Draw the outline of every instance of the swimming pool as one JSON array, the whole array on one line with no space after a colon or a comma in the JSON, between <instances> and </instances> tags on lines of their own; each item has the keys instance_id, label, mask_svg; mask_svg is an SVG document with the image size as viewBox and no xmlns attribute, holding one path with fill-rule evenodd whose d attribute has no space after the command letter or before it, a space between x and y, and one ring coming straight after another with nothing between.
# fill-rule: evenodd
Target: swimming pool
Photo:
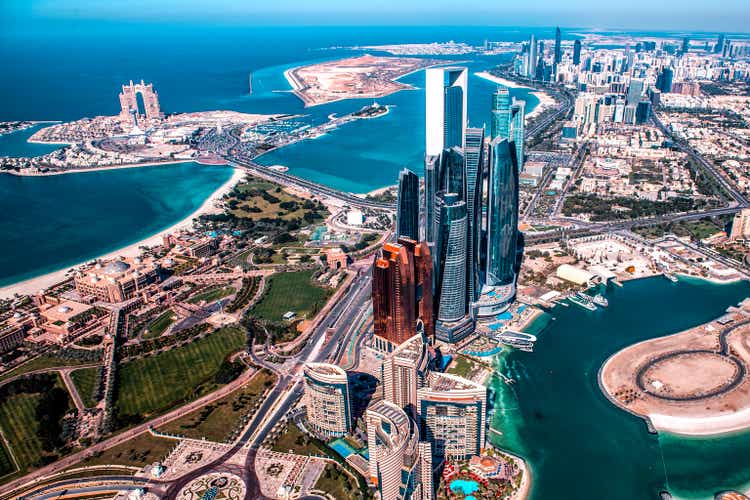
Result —
<instances>
[{"instance_id":1,"label":"swimming pool","mask_svg":"<svg viewBox=\"0 0 750 500\"><path fill-rule=\"evenodd\" d=\"M479 491L479 485L476 481L472 481L468 479L457 479L453 481L452 480L450 488L453 493L461 492L465 495L470 495Z\"/></svg>"},{"instance_id":2,"label":"swimming pool","mask_svg":"<svg viewBox=\"0 0 750 500\"><path fill-rule=\"evenodd\" d=\"M347 441L342 438L338 438L328 443L328 446L331 448L344 458L357 452L357 450L350 445Z\"/></svg>"}]
</instances>

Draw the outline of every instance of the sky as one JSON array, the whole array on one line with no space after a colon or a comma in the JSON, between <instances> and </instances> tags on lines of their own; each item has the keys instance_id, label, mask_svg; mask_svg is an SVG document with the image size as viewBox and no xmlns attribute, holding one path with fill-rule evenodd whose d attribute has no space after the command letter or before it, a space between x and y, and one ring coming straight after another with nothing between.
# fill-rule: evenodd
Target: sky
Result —
<instances>
[{"instance_id":1,"label":"sky","mask_svg":"<svg viewBox=\"0 0 750 500\"><path fill-rule=\"evenodd\" d=\"M273 0L101 0L0 0L0 22L14 28L39 22L74 20L140 21L161 22L206 22L257 25L463 25L500 26L555 26L611 29L678 30L744 32L750 31L750 0L636 0L614 1L591 0Z\"/></svg>"}]
</instances>

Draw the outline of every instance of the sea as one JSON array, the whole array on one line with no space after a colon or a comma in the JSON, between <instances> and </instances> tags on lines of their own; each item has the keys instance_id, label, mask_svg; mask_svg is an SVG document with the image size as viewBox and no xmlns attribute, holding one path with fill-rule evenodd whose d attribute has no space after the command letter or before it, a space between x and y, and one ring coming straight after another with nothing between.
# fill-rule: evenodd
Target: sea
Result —
<instances>
[{"instance_id":1,"label":"sea","mask_svg":"<svg viewBox=\"0 0 750 500\"><path fill-rule=\"evenodd\" d=\"M747 283L720 286L684 279L678 285L658 278L627 283L623 289L609 289L610 308L593 313L571 308L557 308L537 324L540 339L534 353L514 352L497 357L497 369L518 382L508 387L497 376L490 387L493 412L493 443L526 457L533 471L533 498L572 498L649 499L665 489L683 498L711 498L714 491L750 483L750 437L746 433L710 440L648 434L642 421L612 406L600 393L595 376L600 365L611 353L636 341L675 332L713 318L750 293ZM306 109L290 91L282 72L289 67L376 51L363 46L401 43L511 41L554 37L553 28L443 27L266 27L214 24L87 20L62 22L41 17L29 25L4 25L0 32L0 120L72 120L88 116L117 114L119 86L131 80L153 82L165 112L228 109L251 113L298 113L308 123L322 123L331 114L347 113L373 101L349 100ZM43 177L0 176L0 286L62 268L138 241L185 218L232 175L227 167L185 164ZM347 191L362 193L394 183L400 169L406 167L421 173L423 142L423 72L402 78L416 88L376 100L393 107L383 118L353 122L317 139L304 141L260 157L260 163L286 165L291 173ZM490 95L496 86L472 75L506 61L508 56L451 56L470 68L469 122L476 127L489 122ZM0 137L0 155L40 155L55 148L26 143L33 129ZM539 101L525 89L512 89L512 96L526 100L529 112ZM248 96L248 75L252 73L253 93Z\"/></svg>"}]
</instances>

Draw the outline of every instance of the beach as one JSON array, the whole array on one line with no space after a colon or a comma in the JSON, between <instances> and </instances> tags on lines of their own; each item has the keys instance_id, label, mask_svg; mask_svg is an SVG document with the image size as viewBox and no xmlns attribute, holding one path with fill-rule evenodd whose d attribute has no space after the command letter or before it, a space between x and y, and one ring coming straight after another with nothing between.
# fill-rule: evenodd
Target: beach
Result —
<instances>
[{"instance_id":1,"label":"beach","mask_svg":"<svg viewBox=\"0 0 750 500\"><path fill-rule=\"evenodd\" d=\"M504 78L493 75L487 72L475 72L474 75L478 77L509 88L524 89L535 90L530 93L539 99L539 103L531 112L526 115L526 119L532 119L539 115L543 112L556 104L556 101L547 93L533 87L525 86Z\"/></svg>"},{"instance_id":2,"label":"beach","mask_svg":"<svg viewBox=\"0 0 750 500\"><path fill-rule=\"evenodd\" d=\"M223 209L216 203L246 176L245 172L239 169L234 169L232 177L209 196L199 208L181 221L146 238L119 249L100 256L98 258L107 259L119 256L128 257L134 257L140 254L142 246L153 246L161 243L162 236L179 230L192 228L192 220L200 215L219 212ZM15 294L23 294L32 295L64 279L70 270L94 259L88 259L73 266L67 266L62 269L33 278L9 285L0 288L0 298L11 297ZM106 167L102 169L119 168L127 168L118 166L116 167ZM139 164L133 167L147 166ZM85 169L84 171L90 171L95 169Z\"/></svg>"}]
</instances>

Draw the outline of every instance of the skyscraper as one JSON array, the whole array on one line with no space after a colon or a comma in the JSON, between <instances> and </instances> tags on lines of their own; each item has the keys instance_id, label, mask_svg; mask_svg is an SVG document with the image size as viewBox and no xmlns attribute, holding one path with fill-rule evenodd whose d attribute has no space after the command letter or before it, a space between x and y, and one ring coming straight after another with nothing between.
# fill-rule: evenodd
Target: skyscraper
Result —
<instances>
[{"instance_id":1,"label":"skyscraper","mask_svg":"<svg viewBox=\"0 0 750 500\"><path fill-rule=\"evenodd\" d=\"M689 52L690 40L688 37L684 37L683 39L681 52L683 53L681 54L685 54Z\"/></svg>"},{"instance_id":2,"label":"skyscraper","mask_svg":"<svg viewBox=\"0 0 750 500\"><path fill-rule=\"evenodd\" d=\"M524 154L525 114L525 102L520 100L511 99L508 89L504 87L498 87L498 90L493 94L492 103L491 139L504 138L515 143L518 169L522 168Z\"/></svg>"},{"instance_id":3,"label":"skyscraper","mask_svg":"<svg viewBox=\"0 0 750 500\"><path fill-rule=\"evenodd\" d=\"M418 429L415 424L403 410L393 403L381 400L370 405L366 412L370 482L376 486L378 500L427 500L432 498L432 488L431 473L424 473L425 467L431 469L431 457L419 452L426 451L427 446L420 446Z\"/></svg>"},{"instance_id":4,"label":"skyscraper","mask_svg":"<svg viewBox=\"0 0 750 500\"><path fill-rule=\"evenodd\" d=\"M450 67L448 68L427 68L426 73L426 85L425 89L426 101L426 131L425 152L426 156L439 155L445 149L455 146L464 147L464 135L467 122L467 84L468 72L466 68L458 67Z\"/></svg>"},{"instance_id":5,"label":"skyscraper","mask_svg":"<svg viewBox=\"0 0 750 500\"><path fill-rule=\"evenodd\" d=\"M303 368L304 378L304 391L303 402L306 409L308 423L316 430L327 436L342 436L351 431L352 425L351 407L347 375L343 369L336 365L324 363L306 363Z\"/></svg>"},{"instance_id":6,"label":"skyscraper","mask_svg":"<svg viewBox=\"0 0 750 500\"><path fill-rule=\"evenodd\" d=\"M385 243L376 256L373 265L372 299L375 340L374 344L378 349L389 351L414 335L417 329L417 321L421 320L426 335L430 336L434 335L434 329L432 295L432 257L426 244L402 237L395 243Z\"/></svg>"},{"instance_id":7,"label":"skyscraper","mask_svg":"<svg viewBox=\"0 0 750 500\"><path fill-rule=\"evenodd\" d=\"M573 64L577 66L578 65L580 64L581 60L581 41L577 39L577 40L574 41L573 60Z\"/></svg>"},{"instance_id":8,"label":"skyscraper","mask_svg":"<svg viewBox=\"0 0 750 500\"><path fill-rule=\"evenodd\" d=\"M426 339L421 331L395 348L392 352L385 354L381 367L382 395L385 400L395 404L404 409L414 418L416 418L417 406L417 390L424 386L428 375L428 367L429 359L427 351Z\"/></svg>"},{"instance_id":9,"label":"skyscraper","mask_svg":"<svg viewBox=\"0 0 750 500\"><path fill-rule=\"evenodd\" d=\"M512 283L515 277L513 271L513 264L515 256L518 220L518 180L515 151L514 145L504 138L495 138L490 145L491 156L488 191L487 264L486 284L491 285L503 285Z\"/></svg>"},{"instance_id":10,"label":"skyscraper","mask_svg":"<svg viewBox=\"0 0 750 500\"><path fill-rule=\"evenodd\" d=\"M517 167L519 172L523 170L525 150L525 101L521 100L516 100L514 97L511 107L511 133L508 139L514 143L516 149Z\"/></svg>"},{"instance_id":11,"label":"skyscraper","mask_svg":"<svg viewBox=\"0 0 750 500\"><path fill-rule=\"evenodd\" d=\"M714 52L717 53L722 53L724 49L725 39L725 35L721 33L718 37L717 43L714 48Z\"/></svg>"},{"instance_id":12,"label":"skyscraper","mask_svg":"<svg viewBox=\"0 0 750 500\"><path fill-rule=\"evenodd\" d=\"M536 40L533 34L530 36L528 56L527 77L532 79L534 78L537 66L537 45Z\"/></svg>"},{"instance_id":13,"label":"skyscraper","mask_svg":"<svg viewBox=\"0 0 750 500\"><path fill-rule=\"evenodd\" d=\"M402 237L406 237L413 240L419 240L419 178L415 173L407 169L403 169L399 174L397 201L396 228L396 238Z\"/></svg>"},{"instance_id":14,"label":"skyscraper","mask_svg":"<svg viewBox=\"0 0 750 500\"><path fill-rule=\"evenodd\" d=\"M555 65L559 64L562 60L561 34L560 28L558 26L556 29L555 36L554 59L554 63Z\"/></svg>"},{"instance_id":15,"label":"skyscraper","mask_svg":"<svg viewBox=\"0 0 750 500\"><path fill-rule=\"evenodd\" d=\"M643 80L632 79L629 86L627 96L626 103L629 105L636 105L640 101L643 90L644 83Z\"/></svg>"},{"instance_id":16,"label":"skyscraper","mask_svg":"<svg viewBox=\"0 0 750 500\"><path fill-rule=\"evenodd\" d=\"M468 128L466 134L465 162L466 198L469 233L467 239L467 290L469 302L473 302L476 298L481 286L481 279L479 273L479 246L481 238L482 207L484 151L484 128Z\"/></svg>"},{"instance_id":17,"label":"skyscraper","mask_svg":"<svg viewBox=\"0 0 750 500\"><path fill-rule=\"evenodd\" d=\"M664 66L661 71L657 77L656 86L662 93L669 93L672 91L673 79L674 72L672 68Z\"/></svg>"},{"instance_id":18,"label":"skyscraper","mask_svg":"<svg viewBox=\"0 0 750 500\"><path fill-rule=\"evenodd\" d=\"M418 390L420 437L430 443L433 459L438 463L447 460L466 460L475 455L480 455L484 447L487 403L487 391L484 386L454 375L435 372L430 374L428 384Z\"/></svg>"},{"instance_id":19,"label":"skyscraper","mask_svg":"<svg viewBox=\"0 0 750 500\"><path fill-rule=\"evenodd\" d=\"M511 97L508 89L503 86L499 86L492 97L491 118L491 139L498 137L506 138L510 135L511 117Z\"/></svg>"}]
</instances>

